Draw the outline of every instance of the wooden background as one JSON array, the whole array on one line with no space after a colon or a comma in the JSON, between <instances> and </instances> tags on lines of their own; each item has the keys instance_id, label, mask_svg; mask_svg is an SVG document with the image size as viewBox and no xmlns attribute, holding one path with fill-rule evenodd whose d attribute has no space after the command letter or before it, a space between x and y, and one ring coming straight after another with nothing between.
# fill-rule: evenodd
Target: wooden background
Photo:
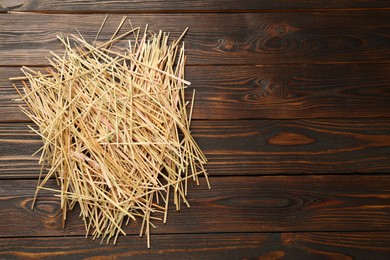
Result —
<instances>
[{"instance_id":1,"label":"wooden background","mask_svg":"<svg viewBox=\"0 0 390 260\"><path fill-rule=\"evenodd\" d=\"M326 1L314 0L254 0L146 1L2 0L0 7L0 259L19 258L75 259L101 256L126 259L134 255L139 259L282 259L390 259L390 2L385 0ZM39 138L28 130L29 119L20 112L8 77L20 75L19 66L24 65L38 67L45 66L49 50L61 50L61 45L54 37L60 32L65 34L74 33L76 26L86 38L93 39L106 13L111 13L106 29L106 38L125 13L137 25L149 24L152 29L163 29L177 35L186 27L191 28L185 38L188 57L187 78L197 92L194 114L193 133L209 159L208 166L212 188L208 190L204 182L198 187L192 185L189 197L191 208L184 208L179 212L171 210L167 223L152 231L152 249L146 249L146 239L137 237L138 223L128 226L128 237L121 237L117 245L105 245L84 236L83 225L77 211L70 213L65 230L61 226L59 201L48 192L42 192L34 212L30 208L39 170L36 157L30 155L42 145Z\"/></svg>"}]
</instances>

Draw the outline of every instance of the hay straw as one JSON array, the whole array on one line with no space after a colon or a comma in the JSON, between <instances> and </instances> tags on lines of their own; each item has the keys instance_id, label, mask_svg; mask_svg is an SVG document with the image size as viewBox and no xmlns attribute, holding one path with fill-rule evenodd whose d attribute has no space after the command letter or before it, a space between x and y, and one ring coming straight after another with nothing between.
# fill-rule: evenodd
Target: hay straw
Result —
<instances>
[{"instance_id":1,"label":"hay straw","mask_svg":"<svg viewBox=\"0 0 390 260\"><path fill-rule=\"evenodd\" d=\"M44 177L41 170L34 200L41 189L55 192L60 197L64 225L67 211L73 209L76 204L80 206L82 218L85 224L86 233L116 243L119 234L126 235L122 227L130 220L142 219L141 235L146 234L148 247L150 247L150 226L154 227L154 221L167 221L169 194L173 193L174 203L178 211L182 202L189 206L186 198L188 180L193 178L198 184L198 176L202 174L208 178L204 165L207 160L191 135L190 126L195 94L190 102L185 100L184 90L190 83L184 79L186 57L184 51L184 43L179 43L187 30L175 41L169 44L169 34L164 32L152 33L146 28L142 34L140 27L132 27L124 33L119 32L126 26L127 17L122 19L117 29L108 41L98 44L98 38L108 17L103 22L92 44L88 43L81 35L57 36L66 48L62 56L53 53L49 61L51 66L44 73L23 67L24 77L12 78L14 80L23 80L23 94L14 86L28 107L24 112L39 126L39 130L31 129L43 138L39 163L48 168L48 172ZM61 188L55 189L46 187L47 181L54 176ZM114 46L125 40L129 43L126 49Z\"/></svg>"}]
</instances>

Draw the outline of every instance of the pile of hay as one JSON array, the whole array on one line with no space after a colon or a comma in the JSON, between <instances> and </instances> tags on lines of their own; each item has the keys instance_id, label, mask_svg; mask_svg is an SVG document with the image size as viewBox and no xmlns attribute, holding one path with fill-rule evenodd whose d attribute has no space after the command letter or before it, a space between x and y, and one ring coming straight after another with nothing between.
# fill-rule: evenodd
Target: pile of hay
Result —
<instances>
[{"instance_id":1,"label":"pile of hay","mask_svg":"<svg viewBox=\"0 0 390 260\"><path fill-rule=\"evenodd\" d=\"M190 126L194 95L191 103L185 100L184 90L189 83L184 78L186 57L184 53L184 43L180 43L182 37L170 43L168 33L150 33L148 29L134 28L125 16L109 41L96 45L98 36L106 21L106 17L94 42L89 43L79 34L68 37L58 36L65 48L64 54L58 55L52 53L53 57L49 59L51 66L44 72L22 67L25 77L14 78L22 81L24 86L22 92L15 87L29 108L23 111L38 125L39 130L31 129L41 136L44 144L41 149L40 163L48 169L48 173L39 179L36 194L41 190L52 190L60 196L64 222L68 211L78 204L81 210L81 216L84 221L87 234L107 240L107 244L112 237L115 243L119 234L125 234L122 226L130 220L142 219L140 235L146 234L149 248L150 244L149 232L154 220L167 221L169 195L173 193L173 202L178 210L182 201L188 205L186 198L188 178L197 181L199 173L207 176L204 166L207 160L191 135ZM54 175L60 186L58 190L46 187L48 180ZM127 41L127 48L116 48L116 43ZM120 33L126 27L130 29L124 33Z\"/></svg>"}]
</instances>

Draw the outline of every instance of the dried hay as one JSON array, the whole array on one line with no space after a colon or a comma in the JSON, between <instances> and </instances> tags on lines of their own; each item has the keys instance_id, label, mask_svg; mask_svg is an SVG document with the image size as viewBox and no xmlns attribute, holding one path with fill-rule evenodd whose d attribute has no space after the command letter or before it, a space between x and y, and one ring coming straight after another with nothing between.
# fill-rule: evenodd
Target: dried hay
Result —
<instances>
[{"instance_id":1,"label":"dried hay","mask_svg":"<svg viewBox=\"0 0 390 260\"><path fill-rule=\"evenodd\" d=\"M23 82L23 94L14 86L29 109L22 109L36 124L40 129L30 128L43 138L40 161L42 168L48 167L48 173L44 176L40 175L34 200L40 190L52 190L60 197L64 225L67 211L79 205L87 234L106 239L108 243L112 237L115 244L119 234L124 234L123 225L131 220L142 219L140 235L146 234L148 247L150 247L150 226L154 227L153 221L161 220L165 223L167 219L169 196L172 192L177 211L182 201L189 206L186 197L188 180L192 179L198 182L198 174L207 175L204 165L207 160L191 135L190 126L195 92L191 102L185 100L184 90L190 83L184 79L186 57L184 51L184 43L180 43L185 31L180 38L169 44L169 33L150 33L146 27L142 33L140 27L135 28L130 24L128 32L119 34L128 20L125 16L111 39L98 45L97 40L106 21L106 17L93 43L89 43L79 34L68 37L58 36L65 48L63 56L52 53L53 57L49 59L51 65L44 73L23 67L24 77L12 78ZM47 181L54 176L60 186L58 190L46 187ZM128 40L128 45L125 51L114 44Z\"/></svg>"}]
</instances>

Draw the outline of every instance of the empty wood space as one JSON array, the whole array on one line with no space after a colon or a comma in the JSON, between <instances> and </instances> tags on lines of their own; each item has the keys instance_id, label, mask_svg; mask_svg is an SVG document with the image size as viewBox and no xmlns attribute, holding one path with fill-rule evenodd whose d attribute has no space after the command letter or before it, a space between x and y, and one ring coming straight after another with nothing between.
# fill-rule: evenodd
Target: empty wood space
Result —
<instances>
[{"instance_id":1,"label":"empty wood space","mask_svg":"<svg viewBox=\"0 0 390 260\"><path fill-rule=\"evenodd\" d=\"M199 1L108 1L0 0L0 259L77 259L98 257L113 259L274 259L390 259L390 3L385 0L372 1L262 0L238 1L229 0ZM60 33L67 35L79 31L92 42L107 12L109 17L100 39L108 39L124 14L137 26L149 25L151 29L170 31L175 38L188 26L189 30L184 38L188 57L186 76L196 93L192 133L209 160L208 168L212 189L208 190L204 180L197 186L193 183L189 188L189 208L183 207L177 213L172 205L167 223L151 231L152 246L147 250L145 239L137 235L141 223L136 222L126 227L127 236L121 236L117 245L106 244L85 236L84 226L77 209L69 213L66 226L62 228L60 202L51 191L41 192L34 210L30 210L40 169L37 155L31 156L41 145L41 139L27 127L34 124L20 110L20 102L9 78L21 75L20 67L26 65L40 70L48 65L49 51L61 52L62 46L55 36Z\"/></svg>"}]
</instances>

